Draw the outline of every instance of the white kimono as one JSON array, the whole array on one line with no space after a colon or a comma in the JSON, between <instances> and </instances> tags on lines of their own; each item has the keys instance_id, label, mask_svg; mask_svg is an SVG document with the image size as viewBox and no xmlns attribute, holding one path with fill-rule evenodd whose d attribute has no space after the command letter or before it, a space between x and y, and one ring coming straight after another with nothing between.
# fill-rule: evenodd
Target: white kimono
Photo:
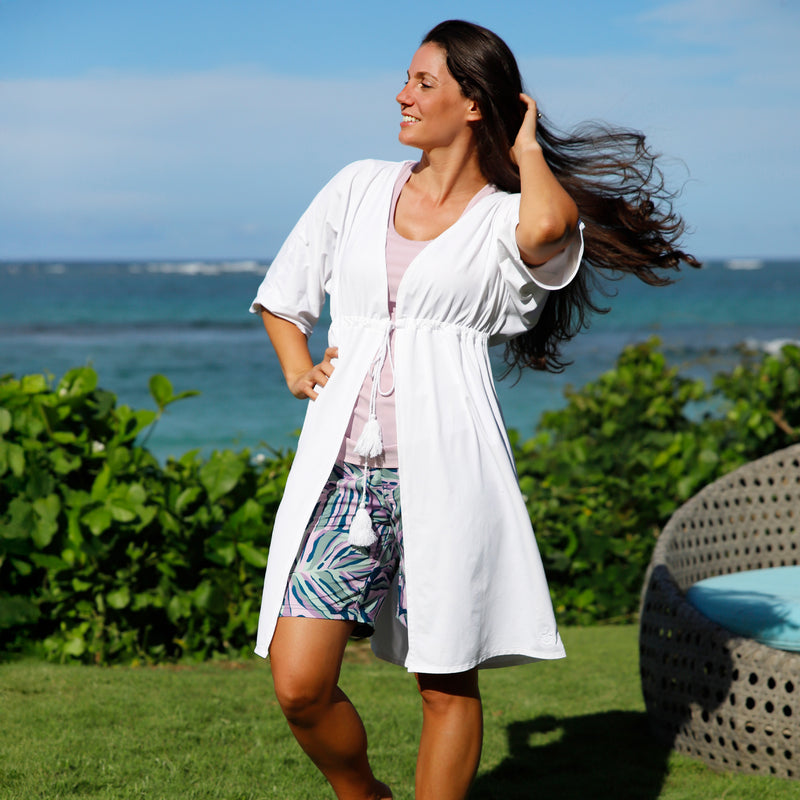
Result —
<instances>
[{"instance_id":1,"label":"white kimono","mask_svg":"<svg viewBox=\"0 0 800 800\"><path fill-rule=\"evenodd\" d=\"M532 272L522 261L515 240L520 196L497 191L479 201L413 259L399 285L395 315L395 394L407 607L407 628L396 619L396 579L378 617L371 647L378 656L419 673L446 673L564 657L543 569L526 507L518 487L515 467L493 383L488 347L530 329L538 319L548 291L566 285L576 273L583 253L582 234L563 252ZM315 402L309 402L297 452L274 527L264 588L256 652L266 657L290 572L310 517L337 457L360 387L391 325L387 304L386 235L393 186L402 164L366 160L348 165L323 188L299 221L271 265L250 310L266 309L293 322L308 336L321 313L326 292L330 295L329 344L340 349L335 371Z\"/></svg>"}]
</instances>

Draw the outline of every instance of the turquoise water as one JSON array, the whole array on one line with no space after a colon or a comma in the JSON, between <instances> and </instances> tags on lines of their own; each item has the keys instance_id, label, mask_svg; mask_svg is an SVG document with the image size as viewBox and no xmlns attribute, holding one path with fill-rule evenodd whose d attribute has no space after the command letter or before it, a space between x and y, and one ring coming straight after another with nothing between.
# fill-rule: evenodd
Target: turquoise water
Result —
<instances>
[{"instance_id":1,"label":"turquoise water","mask_svg":"<svg viewBox=\"0 0 800 800\"><path fill-rule=\"evenodd\" d=\"M94 262L90 263L0 262L0 373L25 374L44 371L58 377L73 366L91 364L99 373L101 385L133 407L154 407L146 386L151 373L165 373L177 390L198 389L202 395L172 405L148 441L157 456L178 455L190 449L290 447L303 420L304 403L293 398L284 387L280 370L259 320L246 311L266 268L267 262L199 262ZM612 366L623 346L658 334L670 359L689 374L705 377L736 364L738 344L770 349L785 340L800 341L800 260L796 261L742 263L711 262L702 270L684 271L676 285L656 289L629 278L611 285L617 296L608 298L611 313L596 317L590 329L570 343L565 354L575 362L561 375L528 372L514 386L511 378L497 384L507 424L530 436L542 411L562 407L565 385L581 386ZM311 339L312 352L322 354L326 335L322 324Z\"/></svg>"}]
</instances>

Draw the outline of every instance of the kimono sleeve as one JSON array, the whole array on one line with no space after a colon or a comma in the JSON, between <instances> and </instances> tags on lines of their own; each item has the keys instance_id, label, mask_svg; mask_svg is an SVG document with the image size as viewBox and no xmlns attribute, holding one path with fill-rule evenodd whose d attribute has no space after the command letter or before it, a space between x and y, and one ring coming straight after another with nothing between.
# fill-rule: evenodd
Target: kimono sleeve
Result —
<instances>
[{"instance_id":1,"label":"kimono sleeve","mask_svg":"<svg viewBox=\"0 0 800 800\"><path fill-rule=\"evenodd\" d=\"M266 310L295 324L306 336L310 335L321 313L325 299L325 294L331 280L332 266L355 165L351 165L338 173L318 194L296 224L271 264L250 307L251 314Z\"/></svg>"},{"instance_id":2,"label":"kimono sleeve","mask_svg":"<svg viewBox=\"0 0 800 800\"><path fill-rule=\"evenodd\" d=\"M507 317L498 341L504 340L530 329L536 322L549 292L563 288L571 282L577 273L583 256L584 248L583 234L584 224L580 222L577 231L565 249L541 265L530 267L522 260L516 240L516 230L519 218L519 195L508 195L500 205L494 221L494 235L498 250L499 269L505 286Z\"/></svg>"}]
</instances>

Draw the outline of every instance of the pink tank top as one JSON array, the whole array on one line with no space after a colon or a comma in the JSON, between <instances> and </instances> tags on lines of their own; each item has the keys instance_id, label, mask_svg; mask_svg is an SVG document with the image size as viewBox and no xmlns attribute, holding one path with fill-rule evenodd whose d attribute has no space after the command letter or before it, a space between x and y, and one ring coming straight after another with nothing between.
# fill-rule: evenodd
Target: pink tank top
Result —
<instances>
[{"instance_id":1,"label":"pink tank top","mask_svg":"<svg viewBox=\"0 0 800 800\"><path fill-rule=\"evenodd\" d=\"M414 258L428 245L429 241L409 240L397 233L394 222L396 204L403 187L409 178L415 164L410 162L401 169L394 186L387 231L385 255L386 259L388 292L387 300L390 319L394 322L397 294L402 278ZM393 361L394 353L394 329L390 333L389 345L391 357L386 359L382 368L376 401L376 415L381 427L383 443L383 453L370 461L376 466L394 468L398 466L396 422L395 418ZM347 428L339 456L340 461L363 465L364 457L355 453L355 446L360 433L368 419L372 386L372 379L368 373L363 383ZM478 201L495 190L495 186L487 185L474 195L465 209L464 213Z\"/></svg>"}]
</instances>

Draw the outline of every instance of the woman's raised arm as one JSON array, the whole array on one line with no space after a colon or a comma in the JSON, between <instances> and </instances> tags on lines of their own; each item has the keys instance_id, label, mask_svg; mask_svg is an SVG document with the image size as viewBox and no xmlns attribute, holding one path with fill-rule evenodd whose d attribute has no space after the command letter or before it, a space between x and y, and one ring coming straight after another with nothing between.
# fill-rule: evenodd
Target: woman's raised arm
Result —
<instances>
[{"instance_id":1,"label":"woman's raised arm","mask_svg":"<svg viewBox=\"0 0 800 800\"><path fill-rule=\"evenodd\" d=\"M532 266L540 265L565 248L578 225L578 209L573 199L561 185L546 162L541 147L536 139L537 110L535 101L527 95L521 93L520 98L528 107L511 152L512 158L518 166L521 186L520 219L516 234L517 244L524 262Z\"/></svg>"}]
</instances>

